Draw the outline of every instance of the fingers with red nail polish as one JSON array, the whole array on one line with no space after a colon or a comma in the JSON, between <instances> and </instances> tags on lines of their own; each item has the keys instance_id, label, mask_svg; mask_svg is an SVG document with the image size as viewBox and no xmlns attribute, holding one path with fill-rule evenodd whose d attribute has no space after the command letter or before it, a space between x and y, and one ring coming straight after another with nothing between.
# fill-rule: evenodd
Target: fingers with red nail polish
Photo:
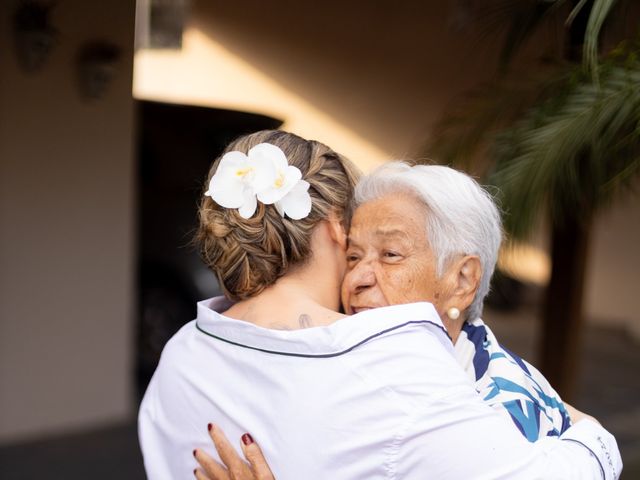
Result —
<instances>
[{"instance_id":1,"label":"fingers with red nail polish","mask_svg":"<svg viewBox=\"0 0 640 480\"><path fill-rule=\"evenodd\" d=\"M245 445L247 446L253 443L254 443L254 441L252 437L249 433L246 433L242 435L241 439L244 444Z\"/></svg>"},{"instance_id":2,"label":"fingers with red nail polish","mask_svg":"<svg viewBox=\"0 0 640 480\"><path fill-rule=\"evenodd\" d=\"M274 480L274 477L266 460L258 444L257 444L249 433L245 433L241 438L241 447L245 458L249 463L252 477L245 477L255 480Z\"/></svg>"},{"instance_id":3,"label":"fingers with red nail polish","mask_svg":"<svg viewBox=\"0 0 640 480\"><path fill-rule=\"evenodd\" d=\"M241 437L240 445L246 461L239 456L235 448L230 443L222 430L212 424L208 424L207 429L221 460L222 464L212 458L202 449L195 449L193 453L200 466L194 473L198 480L274 480L274 476L259 447L255 442L251 434L245 432Z\"/></svg>"}]
</instances>

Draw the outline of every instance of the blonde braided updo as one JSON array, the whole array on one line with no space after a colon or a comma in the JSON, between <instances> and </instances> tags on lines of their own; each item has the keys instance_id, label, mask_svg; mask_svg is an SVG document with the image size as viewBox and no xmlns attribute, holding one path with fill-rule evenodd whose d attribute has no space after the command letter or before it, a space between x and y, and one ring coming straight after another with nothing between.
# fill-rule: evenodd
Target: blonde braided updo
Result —
<instances>
[{"instance_id":1,"label":"blonde braided updo","mask_svg":"<svg viewBox=\"0 0 640 480\"><path fill-rule=\"evenodd\" d=\"M347 159L320 142L307 140L290 133L272 130L258 132L238 138L230 144L211 166L206 185L214 174L223 155L231 151L239 151L247 154L251 148L261 143L270 143L280 148L285 154L289 164L300 169L302 176L310 185L309 192L312 202L311 214L300 220L292 220L279 214L274 205L265 205L259 202L256 212L250 219L241 218L236 209L223 208L207 196L203 196L199 209L199 227L195 238L204 261L216 275L220 285L227 297L236 301L255 296L285 274L291 266L301 265L311 257L311 238L314 228L320 221L327 220L332 212L341 218L346 230L350 220L354 187L359 175L357 168Z\"/></svg>"}]
</instances>

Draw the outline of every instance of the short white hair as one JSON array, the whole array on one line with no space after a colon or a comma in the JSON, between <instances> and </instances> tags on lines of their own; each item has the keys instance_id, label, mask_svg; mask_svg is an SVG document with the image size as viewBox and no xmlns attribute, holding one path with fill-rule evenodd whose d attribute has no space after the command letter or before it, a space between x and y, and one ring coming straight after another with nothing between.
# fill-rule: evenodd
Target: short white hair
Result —
<instances>
[{"instance_id":1,"label":"short white hair","mask_svg":"<svg viewBox=\"0 0 640 480\"><path fill-rule=\"evenodd\" d=\"M426 239L436 258L436 274L440 277L444 272L450 261L459 255L474 255L479 257L482 269L482 275L479 286L473 301L468 310L467 320L471 321L481 316L484 299L489 291L491 277L495 267L502 238L502 229L499 211L491 195L467 174L445 166L433 165L420 165L412 166L404 162L397 161L387 163L361 179L355 189L355 207L393 193L412 193L425 204L427 213L426 221L427 225Z\"/></svg>"}]
</instances>

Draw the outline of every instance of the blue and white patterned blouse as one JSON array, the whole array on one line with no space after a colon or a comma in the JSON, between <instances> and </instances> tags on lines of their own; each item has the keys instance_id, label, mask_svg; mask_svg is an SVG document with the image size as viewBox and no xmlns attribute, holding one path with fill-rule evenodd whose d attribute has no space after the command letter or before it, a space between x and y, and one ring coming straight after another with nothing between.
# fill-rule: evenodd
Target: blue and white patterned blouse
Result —
<instances>
[{"instance_id":1,"label":"blue and white patterned blouse","mask_svg":"<svg viewBox=\"0 0 640 480\"><path fill-rule=\"evenodd\" d=\"M500 412L508 415L526 439L532 442L547 436L559 436L571 426L569 415L558 394L540 372L534 367L499 344L494 334L481 319L465 323L455 345L455 354L458 361L475 384L476 389L484 401Z\"/></svg>"}]
</instances>

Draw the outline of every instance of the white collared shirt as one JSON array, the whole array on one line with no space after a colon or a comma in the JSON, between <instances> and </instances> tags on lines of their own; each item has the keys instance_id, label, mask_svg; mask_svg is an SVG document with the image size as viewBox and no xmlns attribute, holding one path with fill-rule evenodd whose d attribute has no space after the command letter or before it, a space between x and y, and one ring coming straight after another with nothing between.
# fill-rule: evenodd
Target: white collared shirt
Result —
<instances>
[{"instance_id":1,"label":"white collared shirt","mask_svg":"<svg viewBox=\"0 0 640 480\"><path fill-rule=\"evenodd\" d=\"M228 306L219 298L198 303L198 319L184 326L166 346L159 365L145 395L139 414L139 435L149 479L190 479L196 464L191 452L198 446L218 458L207 433L207 424L211 422L222 428L233 443L246 431L259 443L278 480L463 479L481 478L564 479L613 479L620 475L621 462L615 439L596 423L585 420L568 429L561 438L546 438L533 444L526 441L512 423L483 403L453 356L453 347L432 304L421 303L380 308L342 319L329 326L290 331L266 329L217 314Z\"/></svg>"}]
</instances>

